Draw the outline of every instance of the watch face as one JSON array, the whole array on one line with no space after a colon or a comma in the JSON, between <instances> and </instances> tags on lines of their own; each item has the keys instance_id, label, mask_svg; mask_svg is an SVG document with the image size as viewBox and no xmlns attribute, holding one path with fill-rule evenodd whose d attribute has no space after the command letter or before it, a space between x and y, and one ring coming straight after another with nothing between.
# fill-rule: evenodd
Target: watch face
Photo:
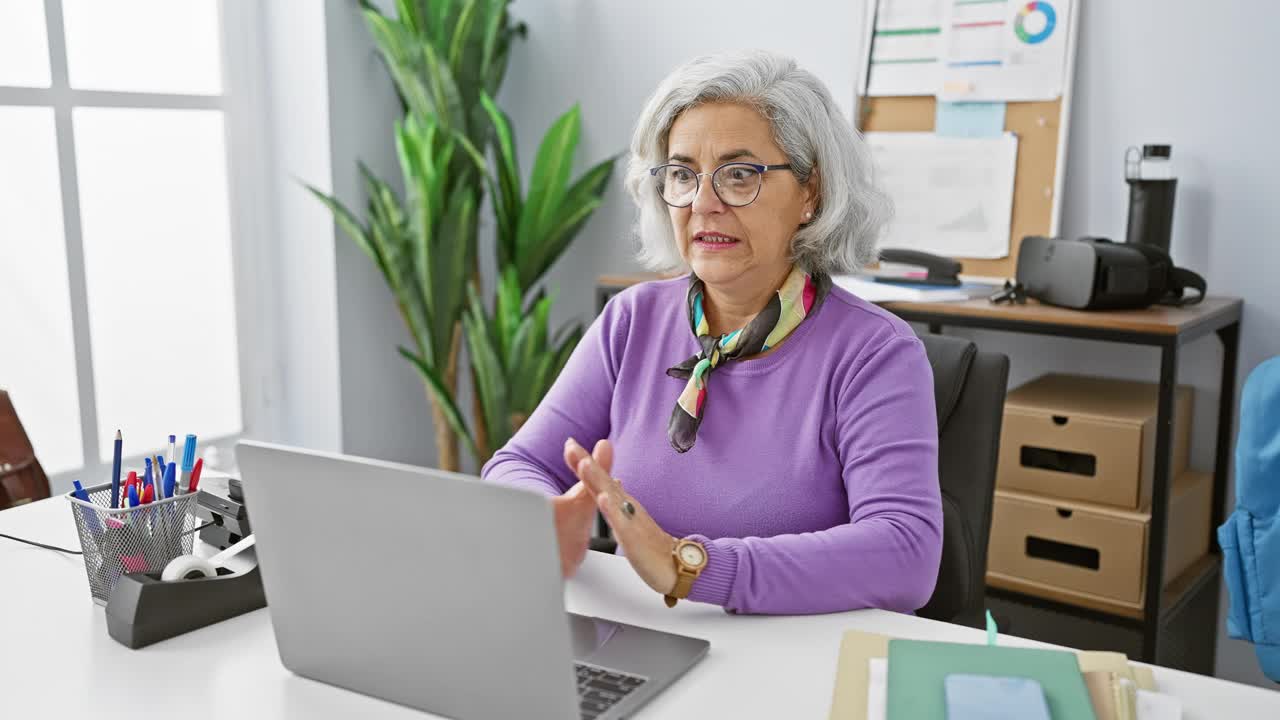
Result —
<instances>
[{"instance_id":1,"label":"watch face","mask_svg":"<svg viewBox=\"0 0 1280 720\"><path fill-rule=\"evenodd\" d=\"M683 563L691 567L698 567L706 562L706 556L703 548L699 545L692 543L682 544L679 551L680 557Z\"/></svg>"}]
</instances>

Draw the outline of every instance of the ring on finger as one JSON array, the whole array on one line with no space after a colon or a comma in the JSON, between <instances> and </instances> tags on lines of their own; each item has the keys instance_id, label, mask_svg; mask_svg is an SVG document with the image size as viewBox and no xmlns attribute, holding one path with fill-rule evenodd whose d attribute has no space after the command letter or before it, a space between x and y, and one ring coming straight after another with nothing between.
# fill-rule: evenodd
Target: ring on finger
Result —
<instances>
[{"instance_id":1,"label":"ring on finger","mask_svg":"<svg viewBox=\"0 0 1280 720\"><path fill-rule=\"evenodd\" d=\"M621 504L621 508L624 514L630 517L634 517L636 512L635 505L629 500L624 500Z\"/></svg>"}]
</instances>

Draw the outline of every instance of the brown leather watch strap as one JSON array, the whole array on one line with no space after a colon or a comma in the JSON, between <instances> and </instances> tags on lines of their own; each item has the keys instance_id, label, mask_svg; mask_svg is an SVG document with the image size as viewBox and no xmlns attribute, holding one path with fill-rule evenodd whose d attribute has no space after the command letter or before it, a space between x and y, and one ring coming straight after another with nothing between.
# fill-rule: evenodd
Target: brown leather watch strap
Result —
<instances>
[{"instance_id":1,"label":"brown leather watch strap","mask_svg":"<svg viewBox=\"0 0 1280 720\"><path fill-rule=\"evenodd\" d=\"M664 598L668 607L673 607L679 599L687 598L692 589L693 582L697 579L697 574L678 567L676 584L670 593L664 596Z\"/></svg>"}]
</instances>

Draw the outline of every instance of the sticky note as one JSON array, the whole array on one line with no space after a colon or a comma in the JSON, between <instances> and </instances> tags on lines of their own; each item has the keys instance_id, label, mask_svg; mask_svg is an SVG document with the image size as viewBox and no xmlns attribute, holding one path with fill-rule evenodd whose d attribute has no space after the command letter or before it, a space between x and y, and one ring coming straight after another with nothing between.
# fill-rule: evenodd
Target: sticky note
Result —
<instances>
[{"instance_id":1,"label":"sticky note","mask_svg":"<svg viewBox=\"0 0 1280 720\"><path fill-rule=\"evenodd\" d=\"M1006 106L1005 102L952 102L938 101L936 105L935 134L942 137L987 138L1000 136L1004 129Z\"/></svg>"}]
</instances>

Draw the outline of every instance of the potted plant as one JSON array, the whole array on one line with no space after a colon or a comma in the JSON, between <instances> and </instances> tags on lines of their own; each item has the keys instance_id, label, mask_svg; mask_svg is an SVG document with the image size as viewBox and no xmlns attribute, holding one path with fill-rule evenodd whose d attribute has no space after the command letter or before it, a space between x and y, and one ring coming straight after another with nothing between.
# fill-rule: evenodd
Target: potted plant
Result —
<instances>
[{"instance_id":1,"label":"potted plant","mask_svg":"<svg viewBox=\"0 0 1280 720\"><path fill-rule=\"evenodd\" d=\"M553 332L548 321L555 296L537 286L600 204L616 159L604 160L573 181L569 180L580 133L580 110L576 105L558 119L545 134L524 192L510 120L492 99L503 80L511 41L526 30L506 13L509 0L399 0L394 18L365 3L365 18L399 94L405 114L394 133L405 190L403 197L363 166L367 211L363 221L333 196L308 188L332 211L339 226L375 264L391 291L414 344L399 351L419 371L432 406L439 466L450 471L459 469L459 441L481 464L506 442L546 393L582 334L580 324ZM485 191L492 196L498 275L491 312L485 307L478 269L478 213ZM474 393L473 419L469 422L457 402L459 352L465 341Z\"/></svg>"}]
</instances>

